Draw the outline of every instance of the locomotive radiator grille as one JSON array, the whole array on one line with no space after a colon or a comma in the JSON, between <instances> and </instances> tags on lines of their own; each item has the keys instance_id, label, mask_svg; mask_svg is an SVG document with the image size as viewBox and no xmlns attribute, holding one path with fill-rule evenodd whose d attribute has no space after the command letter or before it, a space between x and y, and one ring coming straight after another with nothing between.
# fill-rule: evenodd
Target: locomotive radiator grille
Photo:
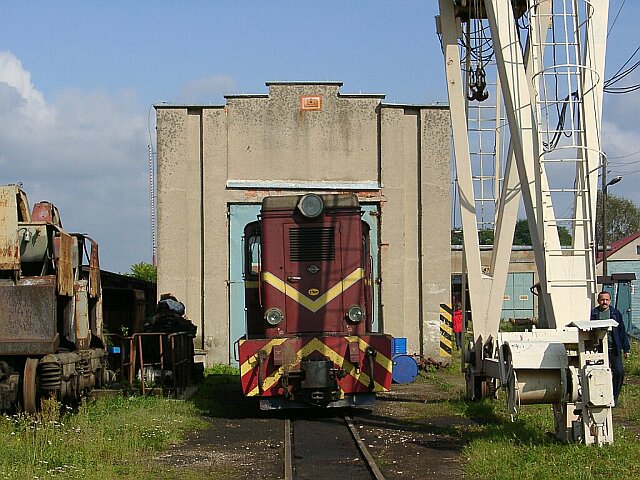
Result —
<instances>
[{"instance_id":1,"label":"locomotive radiator grille","mask_svg":"<svg viewBox=\"0 0 640 480\"><path fill-rule=\"evenodd\" d=\"M306 228L292 228L289 232L290 246L290 260L297 262L311 262L330 261L335 259L335 242L334 227L308 227Z\"/></svg>"}]
</instances>

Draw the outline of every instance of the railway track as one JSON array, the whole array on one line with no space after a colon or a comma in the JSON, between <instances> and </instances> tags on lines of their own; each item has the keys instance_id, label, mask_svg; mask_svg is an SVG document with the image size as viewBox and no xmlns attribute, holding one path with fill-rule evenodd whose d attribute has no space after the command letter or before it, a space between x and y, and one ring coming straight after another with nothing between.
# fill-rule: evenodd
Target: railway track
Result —
<instances>
[{"instance_id":1,"label":"railway track","mask_svg":"<svg viewBox=\"0 0 640 480\"><path fill-rule=\"evenodd\" d=\"M346 415L332 417L284 419L284 480L327 478L339 478L384 480L384 476L376 464L359 435L350 417Z\"/></svg>"}]
</instances>

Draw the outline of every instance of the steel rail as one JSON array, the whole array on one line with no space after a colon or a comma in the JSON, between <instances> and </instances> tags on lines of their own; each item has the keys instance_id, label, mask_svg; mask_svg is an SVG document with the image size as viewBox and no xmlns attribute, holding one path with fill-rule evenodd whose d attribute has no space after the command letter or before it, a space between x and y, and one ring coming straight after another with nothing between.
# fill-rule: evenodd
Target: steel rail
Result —
<instances>
[{"instance_id":1,"label":"steel rail","mask_svg":"<svg viewBox=\"0 0 640 480\"><path fill-rule=\"evenodd\" d=\"M348 427L350 431L352 436L356 443L360 452L365 460L370 471L376 480L385 480L385 478L371 455L359 435L351 419L348 415L343 414L343 418Z\"/></svg>"},{"instance_id":2,"label":"steel rail","mask_svg":"<svg viewBox=\"0 0 640 480\"><path fill-rule=\"evenodd\" d=\"M293 480L294 476L293 475L292 450L292 445L291 441L292 435L291 423L290 419L285 419L284 424L284 480Z\"/></svg>"},{"instance_id":3,"label":"steel rail","mask_svg":"<svg viewBox=\"0 0 640 480\"><path fill-rule=\"evenodd\" d=\"M354 440L358 449L366 464L367 469L375 480L385 480L384 476L378 467L374 459L369 452L359 435L350 417L343 414L342 417L350 432L351 436ZM293 425L290 419L285 419L284 424L284 480L294 480L293 453L292 443L293 433Z\"/></svg>"}]
</instances>

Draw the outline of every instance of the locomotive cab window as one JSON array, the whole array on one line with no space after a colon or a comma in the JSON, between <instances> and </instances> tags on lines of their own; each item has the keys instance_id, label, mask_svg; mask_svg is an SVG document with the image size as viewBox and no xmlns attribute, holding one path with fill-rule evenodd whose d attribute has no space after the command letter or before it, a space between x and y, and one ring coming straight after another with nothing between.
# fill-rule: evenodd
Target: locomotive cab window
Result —
<instances>
[{"instance_id":1,"label":"locomotive cab window","mask_svg":"<svg viewBox=\"0 0 640 480\"><path fill-rule=\"evenodd\" d=\"M257 277L260 273L261 251L261 237L259 229L251 229L248 233L246 237L245 250L246 248L245 257L245 276Z\"/></svg>"}]
</instances>

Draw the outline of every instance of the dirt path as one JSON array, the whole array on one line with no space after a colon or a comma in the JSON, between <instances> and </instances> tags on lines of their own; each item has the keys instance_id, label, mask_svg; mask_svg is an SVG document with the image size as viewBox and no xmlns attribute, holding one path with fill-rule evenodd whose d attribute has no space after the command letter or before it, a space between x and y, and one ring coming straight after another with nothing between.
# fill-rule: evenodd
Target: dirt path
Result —
<instances>
[{"instance_id":1,"label":"dirt path","mask_svg":"<svg viewBox=\"0 0 640 480\"><path fill-rule=\"evenodd\" d=\"M433 373L426 378L421 376L416 382L404 385L395 385L393 391L381 395L372 412L358 415L354 417L369 449L380 465L386 479L457 479L462 477L462 470L460 454L462 445L455 433L455 427L469 424L469 420L452 415L446 405L447 398L457 398L462 387L462 378L457 385L438 386L437 373Z\"/></svg>"},{"instance_id":2,"label":"dirt path","mask_svg":"<svg viewBox=\"0 0 640 480\"><path fill-rule=\"evenodd\" d=\"M415 383L404 385L394 385L392 392L382 394L372 410L352 410L350 413L366 444L387 479L453 479L462 477L460 458L461 443L451 433L457 424L470 421L450 414L446 406L446 398L457 398L462 387L462 377L448 375L445 389L437 371L428 375L422 374ZM184 443L177 445L157 456L154 461L166 467L177 469L183 478L190 478L189 472L217 479L282 479L284 412L260 412L256 401L242 397L239 385L215 385L213 393L216 410L208 419L209 425L205 430L190 435Z\"/></svg>"}]
</instances>

